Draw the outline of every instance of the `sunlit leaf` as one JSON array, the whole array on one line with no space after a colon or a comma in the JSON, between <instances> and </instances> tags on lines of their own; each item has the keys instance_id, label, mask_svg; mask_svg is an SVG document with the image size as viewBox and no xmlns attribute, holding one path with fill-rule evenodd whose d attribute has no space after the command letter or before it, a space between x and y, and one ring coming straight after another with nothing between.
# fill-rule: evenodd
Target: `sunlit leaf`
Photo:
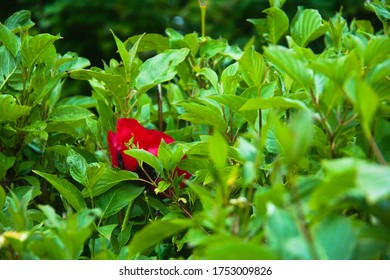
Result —
<instances>
[{"instance_id":1,"label":"sunlit leaf","mask_svg":"<svg viewBox=\"0 0 390 280\"><path fill-rule=\"evenodd\" d=\"M268 60L281 71L287 74L292 78L304 88L308 88L310 86L311 82L312 71L306 66L304 60L292 51L284 47L278 46L270 46L265 48L265 56L267 60Z\"/></svg>"},{"instance_id":2,"label":"sunlit leaf","mask_svg":"<svg viewBox=\"0 0 390 280\"><path fill-rule=\"evenodd\" d=\"M9 122L15 121L17 119L29 112L32 109L28 106L22 105L17 105L14 97L10 95L5 94L1 94L3 95L0 95L0 123Z\"/></svg>"},{"instance_id":3,"label":"sunlit leaf","mask_svg":"<svg viewBox=\"0 0 390 280\"><path fill-rule=\"evenodd\" d=\"M267 14L266 18L268 33L268 40L273 44L277 44L277 43L282 36L286 33L289 27L289 20L287 16L284 12L284 11L276 7L272 7L262 11Z\"/></svg>"},{"instance_id":4,"label":"sunlit leaf","mask_svg":"<svg viewBox=\"0 0 390 280\"><path fill-rule=\"evenodd\" d=\"M321 36L327 31L328 27L322 23L322 18L320 14L317 10L311 9L304 9L304 10L300 8L292 21L291 26L291 35L293 39L296 43L302 47L306 47L307 44Z\"/></svg>"},{"instance_id":5,"label":"sunlit leaf","mask_svg":"<svg viewBox=\"0 0 390 280\"><path fill-rule=\"evenodd\" d=\"M145 61L139 69L139 73L136 79L135 84L136 88L141 92L145 92L150 89L157 85L170 80L174 78L177 72L177 67L187 56L190 50L186 48L175 50L174 49L168 50L149 59Z\"/></svg>"}]
</instances>

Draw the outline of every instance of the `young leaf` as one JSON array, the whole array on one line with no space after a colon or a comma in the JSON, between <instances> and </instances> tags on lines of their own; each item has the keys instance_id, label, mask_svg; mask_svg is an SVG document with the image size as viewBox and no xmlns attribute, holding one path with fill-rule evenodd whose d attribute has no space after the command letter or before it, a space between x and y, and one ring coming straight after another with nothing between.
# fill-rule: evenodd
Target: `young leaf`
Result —
<instances>
[{"instance_id":1,"label":"young leaf","mask_svg":"<svg viewBox=\"0 0 390 280\"><path fill-rule=\"evenodd\" d=\"M56 175L49 174L44 172L34 171L34 172L48 181L67 201L76 211L80 211L82 209L87 207L86 203L80 191L71 183L67 180L63 178L60 178Z\"/></svg>"},{"instance_id":2,"label":"young leaf","mask_svg":"<svg viewBox=\"0 0 390 280\"><path fill-rule=\"evenodd\" d=\"M198 123L205 124L212 126L214 126L222 132L225 132L227 128L227 125L222 116L218 114L212 109L206 106L194 103L184 103L180 105L187 109L187 113L181 114L178 118L190 121L194 123Z\"/></svg>"},{"instance_id":3,"label":"young leaf","mask_svg":"<svg viewBox=\"0 0 390 280\"><path fill-rule=\"evenodd\" d=\"M237 62L230 65L222 72L221 77L221 86L222 86L221 90L224 95L235 95L239 83L242 79L240 75L238 75L239 65L238 61Z\"/></svg>"},{"instance_id":4,"label":"young leaf","mask_svg":"<svg viewBox=\"0 0 390 280\"><path fill-rule=\"evenodd\" d=\"M204 75L202 76L206 77L208 81L209 80L212 86L213 86L217 93L220 93L220 90L218 80L218 76L215 72L215 71L210 68L203 68L198 71L197 76Z\"/></svg>"},{"instance_id":5,"label":"young leaf","mask_svg":"<svg viewBox=\"0 0 390 280\"><path fill-rule=\"evenodd\" d=\"M134 67L134 60L137 52L138 46L143 36L142 34L134 44L132 48L128 51L127 50L124 43L118 38L117 38L112 30L111 31L114 37L117 47L125 68L126 76L126 82L130 82L131 78L130 76L132 71Z\"/></svg>"},{"instance_id":6,"label":"young leaf","mask_svg":"<svg viewBox=\"0 0 390 280\"><path fill-rule=\"evenodd\" d=\"M139 161L143 162L149 165L155 169L159 174L163 173L163 166L161 162L157 157L150 153L144 150L140 149L131 149L125 151L125 154L129 155L135 158Z\"/></svg>"},{"instance_id":7,"label":"young leaf","mask_svg":"<svg viewBox=\"0 0 390 280\"><path fill-rule=\"evenodd\" d=\"M253 47L245 51L239 63L241 71L243 78L249 87L256 86L259 90L263 82L264 82L266 73L266 67L263 56L259 53L255 51Z\"/></svg>"},{"instance_id":8,"label":"young leaf","mask_svg":"<svg viewBox=\"0 0 390 280\"><path fill-rule=\"evenodd\" d=\"M307 106L301 101L288 98L280 96L274 96L276 97L266 98L256 98L247 100L245 104L239 109L243 111L246 110L271 109L282 109L293 108L306 109L308 110Z\"/></svg>"},{"instance_id":9,"label":"young leaf","mask_svg":"<svg viewBox=\"0 0 390 280\"><path fill-rule=\"evenodd\" d=\"M365 64L366 66L371 67L369 66L374 66L379 63L380 63L390 56L390 38L386 36L387 37L377 37L369 41L365 50L364 56Z\"/></svg>"},{"instance_id":10,"label":"young leaf","mask_svg":"<svg viewBox=\"0 0 390 280\"><path fill-rule=\"evenodd\" d=\"M12 32L15 32L19 28L24 31L30 28L35 25L35 23L31 21L31 12L27 10L21 10L17 12L16 12L5 21L4 25L8 27Z\"/></svg>"},{"instance_id":11,"label":"young leaf","mask_svg":"<svg viewBox=\"0 0 390 280\"><path fill-rule=\"evenodd\" d=\"M327 31L327 25L322 24L322 20L321 16L317 10L311 9L307 9L303 10L302 10L301 6L292 21L291 28L291 36L295 43L302 47L306 47L307 44L321 36Z\"/></svg>"},{"instance_id":12,"label":"young leaf","mask_svg":"<svg viewBox=\"0 0 390 280\"><path fill-rule=\"evenodd\" d=\"M139 41L137 49L138 52L156 51L159 53L164 51L170 48L169 42L168 38L165 37L160 34L159 34L147 33L149 34L136 35L131 37L123 43L126 45L127 42L130 42L133 46ZM142 37L142 40L139 39Z\"/></svg>"},{"instance_id":13,"label":"young leaf","mask_svg":"<svg viewBox=\"0 0 390 280\"><path fill-rule=\"evenodd\" d=\"M306 66L302 57L298 57L293 51L281 46L269 46L265 48L265 57L274 65L281 71L286 73L304 88L306 89L310 87L311 81L312 71Z\"/></svg>"},{"instance_id":14,"label":"young leaf","mask_svg":"<svg viewBox=\"0 0 390 280\"><path fill-rule=\"evenodd\" d=\"M15 121L17 119L23 115L29 112L31 108L29 106L21 105L17 105L14 97L10 95L5 94L1 94L3 95L0 95L0 123L9 122Z\"/></svg>"},{"instance_id":15,"label":"young leaf","mask_svg":"<svg viewBox=\"0 0 390 280\"><path fill-rule=\"evenodd\" d=\"M101 226L96 228L96 229L100 235L101 234L104 237L109 240L111 240L111 237L113 230L119 225L115 224L108 224L110 225Z\"/></svg>"},{"instance_id":16,"label":"young leaf","mask_svg":"<svg viewBox=\"0 0 390 280\"><path fill-rule=\"evenodd\" d=\"M225 167L227 158L228 150L228 146L224 137L217 131L214 132L214 133L208 140L209 156L213 164L217 170L221 170Z\"/></svg>"},{"instance_id":17,"label":"young leaf","mask_svg":"<svg viewBox=\"0 0 390 280\"><path fill-rule=\"evenodd\" d=\"M81 80L91 80L95 79L103 83L105 88L118 100L122 100L124 98L128 95L128 87L125 80L122 76L108 73L100 71L81 69L77 69L79 70L74 70L70 72L70 77L74 79Z\"/></svg>"},{"instance_id":18,"label":"young leaf","mask_svg":"<svg viewBox=\"0 0 390 280\"><path fill-rule=\"evenodd\" d=\"M39 34L33 37L28 36L23 39L21 48L22 60L23 65L27 67L31 67L42 54L52 46L55 41L63 38L59 36L55 36L48 34Z\"/></svg>"},{"instance_id":19,"label":"young leaf","mask_svg":"<svg viewBox=\"0 0 390 280\"><path fill-rule=\"evenodd\" d=\"M105 168L103 172L99 178L95 178L96 182L95 184L91 184L90 189L86 188L82 189L82 197L94 197L102 194L121 182L126 181L137 180L138 176L136 173L124 170L117 171L109 168Z\"/></svg>"},{"instance_id":20,"label":"young leaf","mask_svg":"<svg viewBox=\"0 0 390 280\"><path fill-rule=\"evenodd\" d=\"M289 25L289 20L287 16L284 12L284 11L276 7L272 7L262 11L267 14L266 18L268 33L268 38L269 42L273 44L277 44L277 43L282 36L287 32Z\"/></svg>"},{"instance_id":21,"label":"young leaf","mask_svg":"<svg viewBox=\"0 0 390 280\"><path fill-rule=\"evenodd\" d=\"M157 85L170 80L174 78L177 72L177 67L187 56L190 50L186 48L181 49L170 49L147 60L142 64L139 70L139 73L135 81L135 85L139 92L145 92L150 89Z\"/></svg>"}]
</instances>

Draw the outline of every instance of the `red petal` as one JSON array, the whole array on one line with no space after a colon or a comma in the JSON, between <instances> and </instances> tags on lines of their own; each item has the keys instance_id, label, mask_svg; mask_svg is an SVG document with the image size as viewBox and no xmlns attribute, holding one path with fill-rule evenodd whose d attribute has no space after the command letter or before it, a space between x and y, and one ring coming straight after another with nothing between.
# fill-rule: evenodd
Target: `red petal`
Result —
<instances>
[{"instance_id":1,"label":"red petal","mask_svg":"<svg viewBox=\"0 0 390 280\"><path fill-rule=\"evenodd\" d=\"M120 149L118 145L117 146L116 135L114 132L110 131L109 130L107 138L109 149L111 157L112 164L114 167L118 167L118 155L120 155Z\"/></svg>"}]
</instances>

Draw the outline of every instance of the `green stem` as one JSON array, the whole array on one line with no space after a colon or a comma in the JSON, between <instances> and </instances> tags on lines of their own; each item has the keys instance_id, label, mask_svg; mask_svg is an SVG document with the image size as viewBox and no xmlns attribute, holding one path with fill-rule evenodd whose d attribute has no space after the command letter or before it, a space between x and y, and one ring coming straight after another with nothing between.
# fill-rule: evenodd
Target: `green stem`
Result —
<instances>
[{"instance_id":1,"label":"green stem","mask_svg":"<svg viewBox=\"0 0 390 280\"><path fill-rule=\"evenodd\" d=\"M367 139L370 146L370 148L374 154L380 164L386 166L388 165L381 151L376 143L372 133L371 133L370 129L366 126L363 128Z\"/></svg>"},{"instance_id":2,"label":"green stem","mask_svg":"<svg viewBox=\"0 0 390 280\"><path fill-rule=\"evenodd\" d=\"M94 257L95 251L95 240L96 239L92 238L91 243L91 261Z\"/></svg>"},{"instance_id":3,"label":"green stem","mask_svg":"<svg viewBox=\"0 0 390 280\"><path fill-rule=\"evenodd\" d=\"M161 84L158 84L157 88L158 90L158 111L159 129L161 131L163 131L164 127L163 129L163 108L162 93L162 89Z\"/></svg>"},{"instance_id":4,"label":"green stem","mask_svg":"<svg viewBox=\"0 0 390 280\"><path fill-rule=\"evenodd\" d=\"M131 200L128 205L123 222L122 224L121 231L124 231L126 228L130 219L130 215L134 206L134 200Z\"/></svg>"},{"instance_id":5,"label":"green stem","mask_svg":"<svg viewBox=\"0 0 390 280\"><path fill-rule=\"evenodd\" d=\"M304 211L303 209L300 195L295 183L293 179L292 181L290 176L288 177L290 177L289 181L291 181L291 192L296 210L297 217L298 219L298 223L302 233L308 244L311 255L313 259L320 259L316 248L314 243L314 239L307 225Z\"/></svg>"},{"instance_id":6,"label":"green stem","mask_svg":"<svg viewBox=\"0 0 390 280\"><path fill-rule=\"evenodd\" d=\"M206 12L208 1L209 0L198 0L201 11L201 36L204 37L205 37L206 33Z\"/></svg>"}]
</instances>

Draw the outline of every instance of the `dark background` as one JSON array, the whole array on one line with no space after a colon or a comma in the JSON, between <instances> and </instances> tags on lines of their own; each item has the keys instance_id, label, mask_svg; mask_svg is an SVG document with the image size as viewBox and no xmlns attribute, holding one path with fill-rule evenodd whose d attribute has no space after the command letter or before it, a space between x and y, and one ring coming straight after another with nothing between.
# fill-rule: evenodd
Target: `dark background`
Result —
<instances>
[{"instance_id":1,"label":"dark background","mask_svg":"<svg viewBox=\"0 0 390 280\"><path fill-rule=\"evenodd\" d=\"M111 28L122 41L134 35L144 33L157 33L164 34L164 30L169 26L183 33L200 32L200 14L198 0L65 0L0 0L0 21L4 22L7 17L18 10L25 9L32 11L32 19L36 24L35 31L61 35L64 39L56 43L58 52L76 51L80 56L88 58L93 66L103 67L102 60L109 61L111 57L116 57L116 47L110 30ZM231 44L237 44L242 47L249 38L255 34L255 28L245 19L265 17L263 10L269 7L268 0L209 0L207 12L207 35L214 38L223 37L227 38ZM283 8L291 20L299 5L309 8L314 8L319 10L324 19L329 19L343 6L342 14L350 21L355 18L372 20L376 28L380 28L381 26L374 13L368 11L364 6L364 0L287 0Z\"/></svg>"}]
</instances>

